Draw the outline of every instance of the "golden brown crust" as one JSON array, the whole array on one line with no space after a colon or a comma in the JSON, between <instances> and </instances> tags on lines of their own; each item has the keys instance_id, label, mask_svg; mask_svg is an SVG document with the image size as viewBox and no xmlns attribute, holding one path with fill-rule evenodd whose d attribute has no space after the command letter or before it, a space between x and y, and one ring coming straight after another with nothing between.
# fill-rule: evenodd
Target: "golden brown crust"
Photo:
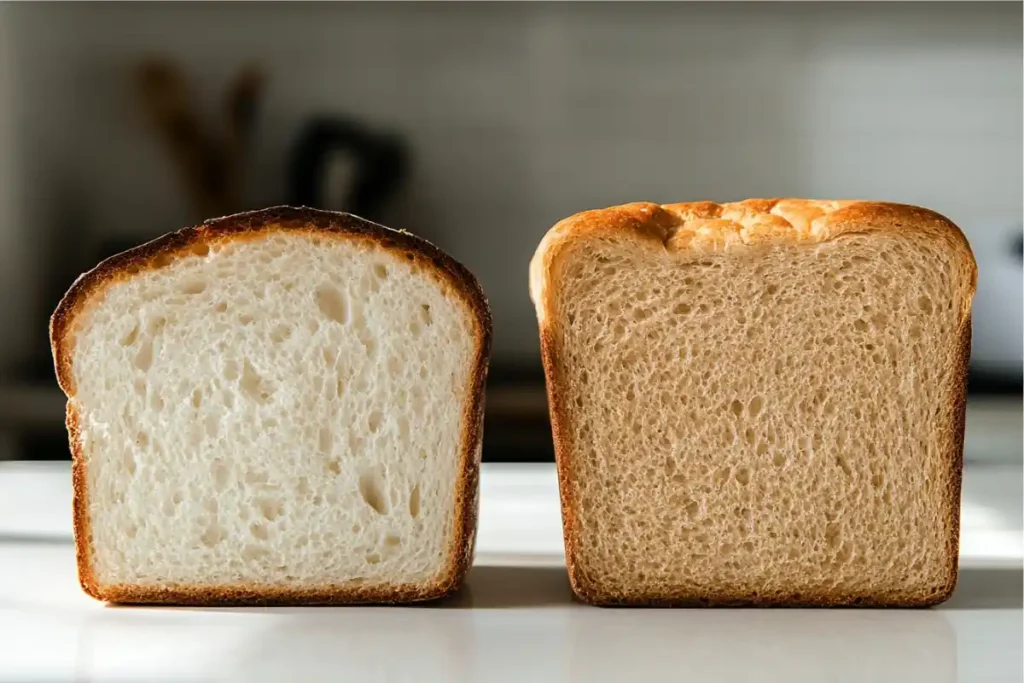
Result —
<instances>
[{"instance_id":1,"label":"golden brown crust","mask_svg":"<svg viewBox=\"0 0 1024 683\"><path fill-rule=\"evenodd\" d=\"M545 235L530 264L530 293L537 313L559 483L567 567L572 587L579 599L595 605L670 606L700 605L803 606L860 606L927 607L946 601L957 585L960 502L968 366L971 333L970 308L977 281L977 267L968 242L958 227L939 213L919 207L883 202L788 199L752 199L734 203L695 202L663 205L641 202L578 213L559 222ZM847 235L910 231L942 241L961 258L970 294L964 298L955 384L951 389L953 406L953 427L949 458L952 469L949 496L951 534L949 540L949 580L937 594L907 595L904 591L863 597L838 593L777 595L717 595L706 600L651 599L609 594L588 579L580 562L580 547L571 469L572 447L568 422L569 410L561 395L565 372L558 347L556 302L551 287L569 250L590 239L629 240L646 244L664 252L717 253L795 242L821 243Z\"/></svg>"},{"instance_id":2,"label":"golden brown crust","mask_svg":"<svg viewBox=\"0 0 1024 683\"><path fill-rule=\"evenodd\" d=\"M653 598L621 598L593 590L589 590L585 593L575 593L583 601L599 607L744 607L833 608L916 608L931 607L948 599L948 595L939 599L925 595L909 596L901 592L879 593L871 596L835 591L819 594L801 593L777 594L770 596L754 596L748 593L725 594L717 593L712 597L699 599Z\"/></svg>"},{"instance_id":3,"label":"golden brown crust","mask_svg":"<svg viewBox=\"0 0 1024 683\"><path fill-rule=\"evenodd\" d=\"M951 433L950 453L953 460L948 494L950 515L949 523L951 528L948 551L949 565L947 583L937 594L924 600L923 606L933 606L946 601L951 597L957 585L959 557L962 477L967 399L967 388L968 369L971 350L971 320L969 316L963 323L959 332L960 340L953 380L955 384L951 391L953 404L952 420L954 428Z\"/></svg>"},{"instance_id":4,"label":"golden brown crust","mask_svg":"<svg viewBox=\"0 0 1024 683\"><path fill-rule=\"evenodd\" d=\"M694 202L663 205L640 202L578 213L557 223L543 238L530 264L530 293L541 321L547 310L540 305L545 285L562 253L585 238L627 239L672 252L711 253L763 247L780 242L824 242L857 233L912 231L939 239L960 254L969 273L971 292L977 284L977 267L968 242L958 227L942 215L920 207L884 202L790 199L751 199L733 203ZM969 302L962 317L969 315Z\"/></svg>"},{"instance_id":5,"label":"golden brown crust","mask_svg":"<svg viewBox=\"0 0 1024 683\"><path fill-rule=\"evenodd\" d=\"M60 303L50 321L50 339L58 382L68 398L67 425L72 456L73 518L79 579L86 594L101 600L124 603L158 603L198 605L399 603L437 599L453 594L461 586L472 561L478 506L480 448L482 438L484 393L491 343L491 316L489 306L477 279L462 265L430 243L409 233L393 230L349 214L283 206L222 217L172 233L109 258L77 279ZM92 551L85 466L74 399L75 391L71 365L76 317L109 285L143 271L166 267L179 256L203 252L210 244L256 238L267 232L283 230L339 239L365 239L412 261L447 285L473 312L476 322L476 352L463 424L462 474L456 489L456 535L446 571L431 582L420 585L376 586L329 586L305 588L267 587L252 585L224 586L179 586L105 585L98 583L91 566Z\"/></svg>"}]
</instances>

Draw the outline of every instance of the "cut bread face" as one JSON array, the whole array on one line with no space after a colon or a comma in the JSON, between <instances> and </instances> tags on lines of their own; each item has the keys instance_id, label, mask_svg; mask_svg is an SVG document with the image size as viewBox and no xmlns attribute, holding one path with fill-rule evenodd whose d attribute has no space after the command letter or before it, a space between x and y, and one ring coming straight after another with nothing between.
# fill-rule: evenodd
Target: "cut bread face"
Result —
<instances>
[{"instance_id":1,"label":"cut bread face","mask_svg":"<svg viewBox=\"0 0 1024 683\"><path fill-rule=\"evenodd\" d=\"M531 264L531 288L538 314L557 454L567 558L573 588L583 599L600 604L928 605L947 599L956 583L966 375L976 266L965 239L956 227L932 211L892 204L763 200L731 204L631 205L577 215L552 228Z\"/></svg>"},{"instance_id":2,"label":"cut bread face","mask_svg":"<svg viewBox=\"0 0 1024 683\"><path fill-rule=\"evenodd\" d=\"M95 597L120 602L385 602L436 598L456 590L469 566L475 528L483 386L490 341L490 318L482 292L467 271L426 242L346 215L283 208L230 217L172 235L108 261L78 281L53 318L52 333L57 370L68 399L68 422L74 458L75 524L82 584Z\"/></svg>"}]
</instances>

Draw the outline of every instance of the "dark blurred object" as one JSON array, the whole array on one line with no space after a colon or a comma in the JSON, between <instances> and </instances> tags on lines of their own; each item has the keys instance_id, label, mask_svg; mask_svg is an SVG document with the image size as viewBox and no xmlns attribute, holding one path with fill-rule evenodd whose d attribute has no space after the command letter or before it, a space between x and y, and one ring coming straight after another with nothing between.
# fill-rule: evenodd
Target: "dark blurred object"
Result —
<instances>
[{"instance_id":1,"label":"dark blurred object","mask_svg":"<svg viewBox=\"0 0 1024 683\"><path fill-rule=\"evenodd\" d=\"M969 391L976 394L1021 394L1024 385L1022 381L1024 336L1024 300L1022 296L1024 236L1024 228L1019 224L1013 225L980 223L971 225L968 235L978 266L977 291L973 302L972 315L973 325Z\"/></svg>"},{"instance_id":2,"label":"dark blurred object","mask_svg":"<svg viewBox=\"0 0 1024 683\"><path fill-rule=\"evenodd\" d=\"M554 462L554 450L549 418L543 371L539 363L526 365L493 363L488 373L483 451L483 461L488 462Z\"/></svg>"},{"instance_id":3,"label":"dark blurred object","mask_svg":"<svg viewBox=\"0 0 1024 683\"><path fill-rule=\"evenodd\" d=\"M292 205L346 211L374 221L382 221L384 208L400 187L407 174L408 158L406 147L398 137L373 132L356 123L339 118L317 117L308 122L300 131L289 160L289 201ZM342 178L331 177L340 170Z\"/></svg>"},{"instance_id":4,"label":"dark blurred object","mask_svg":"<svg viewBox=\"0 0 1024 683\"><path fill-rule=\"evenodd\" d=\"M1021 377L1006 373L988 371L971 367L968 377L968 393L975 396L979 395L998 396L1021 396L1024 391L1024 382Z\"/></svg>"},{"instance_id":5,"label":"dark blurred object","mask_svg":"<svg viewBox=\"0 0 1024 683\"><path fill-rule=\"evenodd\" d=\"M139 86L146 110L178 169L190 201L196 213L204 218L229 214L241 210L242 179L265 80L262 70L252 65L243 67L227 89L225 99L226 134L218 135L207 130L202 124L190 99L184 77L172 64L153 59L139 68Z\"/></svg>"},{"instance_id":6,"label":"dark blurred object","mask_svg":"<svg viewBox=\"0 0 1024 683\"><path fill-rule=\"evenodd\" d=\"M49 415L63 415L63 410L53 411L53 405L62 407L64 398L57 388L56 378L47 331L48 320L68 289L82 271L94 264L95 236L90 232L87 219L87 200L76 183L66 180L50 201L55 215L55 238L50 240L44 260L51 272L44 283L39 304L37 332L39 343L14 378L16 388L15 398L6 400L4 415L0 416L0 425L13 432L17 451L35 460L67 460L70 456L67 436L62 423L54 423ZM67 248L70 242L76 248Z\"/></svg>"}]
</instances>

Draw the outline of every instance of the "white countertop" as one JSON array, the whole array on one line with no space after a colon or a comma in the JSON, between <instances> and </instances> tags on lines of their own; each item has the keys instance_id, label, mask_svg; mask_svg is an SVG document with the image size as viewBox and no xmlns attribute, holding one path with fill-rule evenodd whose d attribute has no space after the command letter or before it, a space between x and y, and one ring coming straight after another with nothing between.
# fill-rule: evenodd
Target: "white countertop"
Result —
<instances>
[{"instance_id":1,"label":"white countertop","mask_svg":"<svg viewBox=\"0 0 1024 683\"><path fill-rule=\"evenodd\" d=\"M70 488L65 464L0 464L0 682L17 681L482 681L599 681L692 679L698 681L1022 681L1022 563L1024 544L1020 466L970 466L964 477L961 578L951 601L932 610L600 609L573 602L564 571L556 484L552 466L485 465L482 480L481 514L476 563L461 596L440 605L409 607L299 608L134 608L106 606L85 596L78 587L70 538Z\"/></svg>"}]
</instances>

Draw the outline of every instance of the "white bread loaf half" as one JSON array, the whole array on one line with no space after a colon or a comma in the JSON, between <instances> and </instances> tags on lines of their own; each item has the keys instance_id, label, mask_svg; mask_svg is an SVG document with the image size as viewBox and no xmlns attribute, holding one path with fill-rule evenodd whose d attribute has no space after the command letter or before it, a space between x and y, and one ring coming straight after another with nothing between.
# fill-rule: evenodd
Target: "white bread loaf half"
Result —
<instances>
[{"instance_id":1,"label":"white bread loaf half","mask_svg":"<svg viewBox=\"0 0 1024 683\"><path fill-rule=\"evenodd\" d=\"M471 562L476 522L484 388L491 337L490 309L473 275L426 241L346 214L280 207L213 220L166 236L106 260L74 284L51 319L51 341L59 382L67 397L67 425L73 457L74 525L80 582L87 593L101 600L132 603L231 604L402 602L444 597L459 588Z\"/></svg>"},{"instance_id":2,"label":"white bread loaf half","mask_svg":"<svg viewBox=\"0 0 1024 683\"><path fill-rule=\"evenodd\" d=\"M573 588L582 599L598 604L929 605L948 599L956 583L966 383L976 266L967 242L957 226L932 211L910 206L860 201L751 200L737 203L632 204L578 214L559 223L544 237L531 264L530 286L538 317L558 466L567 561Z\"/></svg>"}]
</instances>

